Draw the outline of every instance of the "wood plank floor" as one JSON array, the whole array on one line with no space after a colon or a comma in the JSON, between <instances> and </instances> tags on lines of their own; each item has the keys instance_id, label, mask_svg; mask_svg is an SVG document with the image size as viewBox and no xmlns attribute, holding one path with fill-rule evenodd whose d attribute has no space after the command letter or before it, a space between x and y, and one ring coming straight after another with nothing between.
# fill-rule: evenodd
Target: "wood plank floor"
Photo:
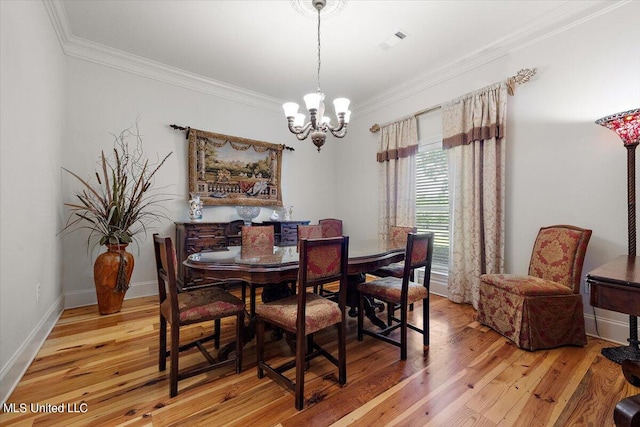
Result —
<instances>
[{"instance_id":1,"label":"wood plank floor","mask_svg":"<svg viewBox=\"0 0 640 427\"><path fill-rule=\"evenodd\" d=\"M341 388L337 383L334 367L320 358L313 361L306 375L305 410L295 411L292 395L267 378L257 379L255 364L255 341L246 346L243 371L239 376L229 367L181 381L177 398L169 399L168 371L159 373L157 365L158 333L158 305L156 296L126 300L120 313L100 317L95 306L66 310L6 404L14 403L16 411L0 413L0 425L82 426L87 425L168 426L174 425L203 426L585 426L613 426L613 407L623 398L640 392L625 381L620 366L600 356L600 350L612 343L590 337L585 348L568 347L546 351L528 352L520 350L509 341L474 320L475 312L471 306L455 304L434 295L431 301L431 345L427 350L422 348L419 335L410 331L409 359L401 363L398 349L370 337L357 342L355 318L348 321L348 383ZM182 367L198 364L204 359L195 349L180 356ZM290 354L284 340L269 342L267 352L273 355ZM233 336L232 323L223 323L223 342ZM205 334L205 328L191 327L185 339ZM65 405L63 413L54 413L47 405ZM319 341L333 342L332 334L319 334ZM417 308L410 316L418 316L421 311Z\"/></svg>"}]
</instances>

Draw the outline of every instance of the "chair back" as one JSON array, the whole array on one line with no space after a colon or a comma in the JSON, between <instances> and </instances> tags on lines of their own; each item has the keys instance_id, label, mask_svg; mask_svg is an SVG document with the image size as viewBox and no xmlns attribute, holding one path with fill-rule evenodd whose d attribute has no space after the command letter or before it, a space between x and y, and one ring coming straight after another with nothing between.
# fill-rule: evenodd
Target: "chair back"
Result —
<instances>
[{"instance_id":1,"label":"chair back","mask_svg":"<svg viewBox=\"0 0 640 427\"><path fill-rule=\"evenodd\" d=\"M322 226L318 225L297 225L297 235L299 240L303 238L310 239L315 239L323 237L322 232Z\"/></svg>"},{"instance_id":2,"label":"chair back","mask_svg":"<svg viewBox=\"0 0 640 427\"><path fill-rule=\"evenodd\" d=\"M170 237L161 237L157 233L153 235L158 285L158 292L161 305L168 297L171 308L172 324L177 325L178 316L177 281L177 260L174 246Z\"/></svg>"},{"instance_id":3,"label":"chair back","mask_svg":"<svg viewBox=\"0 0 640 427\"><path fill-rule=\"evenodd\" d=\"M579 293L583 265L588 243L593 231L569 225L556 225L541 228L535 241L530 262L528 275L541 278L562 284L572 289L574 293Z\"/></svg>"},{"instance_id":4,"label":"chair back","mask_svg":"<svg viewBox=\"0 0 640 427\"><path fill-rule=\"evenodd\" d=\"M330 218L326 218L328 219L323 219L319 220L319 224L322 228L322 237L327 238L338 237L343 235L342 220Z\"/></svg>"},{"instance_id":5,"label":"chair back","mask_svg":"<svg viewBox=\"0 0 640 427\"><path fill-rule=\"evenodd\" d=\"M423 283L428 291L430 283L431 267L433 255L433 245L434 235L431 231L424 233L409 233L407 237L407 243L405 253L404 269L402 281L402 293L401 295L402 301L407 301L409 283L411 280L413 270L419 268L424 267L424 271Z\"/></svg>"},{"instance_id":6,"label":"chair back","mask_svg":"<svg viewBox=\"0 0 640 427\"><path fill-rule=\"evenodd\" d=\"M272 249L274 245L274 225L268 225L266 226L246 226L242 227L242 231L241 244L243 248L254 247L268 247Z\"/></svg>"},{"instance_id":7,"label":"chair back","mask_svg":"<svg viewBox=\"0 0 640 427\"><path fill-rule=\"evenodd\" d=\"M408 234L418 232L416 227L390 226L389 231L388 239L390 248L402 248L406 247L407 243Z\"/></svg>"},{"instance_id":8,"label":"chair back","mask_svg":"<svg viewBox=\"0 0 640 427\"><path fill-rule=\"evenodd\" d=\"M306 289L310 287L314 287L336 281L340 282L338 294L338 304L343 314L346 304L348 261L348 236L314 239L301 239L298 278L298 321L304 321L305 315ZM300 329L303 325L297 324Z\"/></svg>"}]
</instances>

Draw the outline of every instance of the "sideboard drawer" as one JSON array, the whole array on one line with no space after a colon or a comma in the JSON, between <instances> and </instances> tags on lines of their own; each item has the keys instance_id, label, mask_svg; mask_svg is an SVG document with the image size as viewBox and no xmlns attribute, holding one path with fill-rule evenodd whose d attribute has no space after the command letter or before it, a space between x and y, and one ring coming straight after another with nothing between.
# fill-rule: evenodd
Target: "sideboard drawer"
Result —
<instances>
[{"instance_id":1,"label":"sideboard drawer","mask_svg":"<svg viewBox=\"0 0 640 427\"><path fill-rule=\"evenodd\" d=\"M209 236L196 239L187 239L185 246L186 252L189 254L200 252L216 250L222 249L226 248L227 244L227 240L225 236L219 237L207 237Z\"/></svg>"},{"instance_id":2,"label":"sideboard drawer","mask_svg":"<svg viewBox=\"0 0 640 427\"><path fill-rule=\"evenodd\" d=\"M223 225L215 225L217 226L201 227L190 227L186 229L186 238L191 239L198 239L214 237L226 238L226 227Z\"/></svg>"}]
</instances>

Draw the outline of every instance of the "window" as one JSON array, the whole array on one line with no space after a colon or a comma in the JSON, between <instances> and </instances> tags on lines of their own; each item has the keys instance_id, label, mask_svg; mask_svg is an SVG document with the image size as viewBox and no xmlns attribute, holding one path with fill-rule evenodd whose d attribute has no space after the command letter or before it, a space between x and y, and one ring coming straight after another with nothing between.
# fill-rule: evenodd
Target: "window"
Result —
<instances>
[{"instance_id":1,"label":"window","mask_svg":"<svg viewBox=\"0 0 640 427\"><path fill-rule=\"evenodd\" d=\"M426 140L421 139L419 146L419 151L416 158L416 225L419 232L434 231L434 252L432 264L432 271L446 274L448 270L449 248L449 204L448 181L448 168L446 152L442 148L441 137Z\"/></svg>"}]
</instances>

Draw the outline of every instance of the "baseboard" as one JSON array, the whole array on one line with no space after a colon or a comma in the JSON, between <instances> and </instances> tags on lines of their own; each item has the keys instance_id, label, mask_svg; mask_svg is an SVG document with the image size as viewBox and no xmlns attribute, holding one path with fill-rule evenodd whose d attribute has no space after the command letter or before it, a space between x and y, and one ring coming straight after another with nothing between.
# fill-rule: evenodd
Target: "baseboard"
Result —
<instances>
[{"instance_id":1,"label":"baseboard","mask_svg":"<svg viewBox=\"0 0 640 427\"><path fill-rule=\"evenodd\" d=\"M621 345L628 345L629 331L629 323L600 316L585 313L585 325L587 335L594 337L603 339Z\"/></svg>"},{"instance_id":2,"label":"baseboard","mask_svg":"<svg viewBox=\"0 0 640 427\"><path fill-rule=\"evenodd\" d=\"M97 297L94 289L89 290L75 291L65 293L65 309L73 308L97 304ZM156 295L158 294L158 286L157 281L132 283L125 295L125 299Z\"/></svg>"},{"instance_id":3,"label":"baseboard","mask_svg":"<svg viewBox=\"0 0 640 427\"><path fill-rule=\"evenodd\" d=\"M55 301L23 343L17 350L0 372L0 404L5 403L13 391L36 356L38 352L63 312L64 308L64 295L60 295Z\"/></svg>"}]
</instances>

